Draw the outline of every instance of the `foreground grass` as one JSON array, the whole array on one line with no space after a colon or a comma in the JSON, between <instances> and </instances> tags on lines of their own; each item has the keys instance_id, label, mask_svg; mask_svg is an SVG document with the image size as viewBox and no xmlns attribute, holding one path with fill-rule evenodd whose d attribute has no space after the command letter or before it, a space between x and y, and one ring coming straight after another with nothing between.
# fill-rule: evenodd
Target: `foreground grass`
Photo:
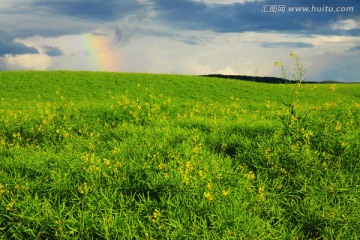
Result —
<instances>
[{"instance_id":1,"label":"foreground grass","mask_svg":"<svg viewBox=\"0 0 360 240\"><path fill-rule=\"evenodd\" d=\"M184 76L164 75L58 72L14 72L0 74L0 216L0 232L3 239L56 238L62 239L125 238L154 239L220 238L231 239L318 239L356 239L360 234L359 188L360 172L360 122L359 85L303 85L294 115L280 101L288 101L288 85L274 85Z\"/></svg>"}]
</instances>

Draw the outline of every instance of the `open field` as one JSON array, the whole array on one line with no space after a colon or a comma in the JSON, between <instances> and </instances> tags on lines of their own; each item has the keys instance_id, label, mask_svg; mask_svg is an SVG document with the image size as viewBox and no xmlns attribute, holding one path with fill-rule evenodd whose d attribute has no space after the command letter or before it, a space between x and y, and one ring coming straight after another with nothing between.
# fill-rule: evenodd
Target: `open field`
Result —
<instances>
[{"instance_id":1,"label":"open field","mask_svg":"<svg viewBox=\"0 0 360 240\"><path fill-rule=\"evenodd\" d=\"M281 84L277 85L192 76L172 75L56 71L52 72L0 72L0 239L194 239L356 239L360 237L360 84L340 84L302 85L293 93L294 85Z\"/></svg>"}]
</instances>

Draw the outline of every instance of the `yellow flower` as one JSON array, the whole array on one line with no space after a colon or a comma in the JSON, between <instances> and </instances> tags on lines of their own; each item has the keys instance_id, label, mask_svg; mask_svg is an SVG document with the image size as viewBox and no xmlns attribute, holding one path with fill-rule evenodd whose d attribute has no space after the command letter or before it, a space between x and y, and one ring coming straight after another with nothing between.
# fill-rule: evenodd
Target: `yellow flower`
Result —
<instances>
[{"instance_id":1,"label":"yellow flower","mask_svg":"<svg viewBox=\"0 0 360 240\"><path fill-rule=\"evenodd\" d=\"M259 187L258 190L259 196L259 200L265 200L264 189L263 187Z\"/></svg>"},{"instance_id":2,"label":"yellow flower","mask_svg":"<svg viewBox=\"0 0 360 240\"><path fill-rule=\"evenodd\" d=\"M255 175L253 171L248 172L250 173L245 174L245 177L250 180L254 180L255 179Z\"/></svg>"},{"instance_id":3,"label":"yellow flower","mask_svg":"<svg viewBox=\"0 0 360 240\"><path fill-rule=\"evenodd\" d=\"M169 178L169 174L168 173L164 173L163 177L164 175L164 179L168 180Z\"/></svg>"},{"instance_id":4,"label":"yellow flower","mask_svg":"<svg viewBox=\"0 0 360 240\"><path fill-rule=\"evenodd\" d=\"M104 160L104 164L109 166L111 162L109 161L111 160L105 159Z\"/></svg>"},{"instance_id":5,"label":"yellow flower","mask_svg":"<svg viewBox=\"0 0 360 240\"><path fill-rule=\"evenodd\" d=\"M159 217L161 216L161 212L157 209L155 209L152 216L152 220L155 224L157 222Z\"/></svg>"},{"instance_id":6,"label":"yellow flower","mask_svg":"<svg viewBox=\"0 0 360 240\"><path fill-rule=\"evenodd\" d=\"M204 195L207 200L212 201L214 198L214 196L209 192L204 192Z\"/></svg>"},{"instance_id":7,"label":"yellow flower","mask_svg":"<svg viewBox=\"0 0 360 240\"><path fill-rule=\"evenodd\" d=\"M337 90L337 85L335 84L331 84L330 89L331 93Z\"/></svg>"},{"instance_id":8,"label":"yellow flower","mask_svg":"<svg viewBox=\"0 0 360 240\"><path fill-rule=\"evenodd\" d=\"M314 84L314 85L311 86L311 89L312 91L318 89L318 86Z\"/></svg>"},{"instance_id":9,"label":"yellow flower","mask_svg":"<svg viewBox=\"0 0 360 240\"><path fill-rule=\"evenodd\" d=\"M271 107L271 102L269 101L267 101L267 104L266 106L269 110Z\"/></svg>"},{"instance_id":10,"label":"yellow flower","mask_svg":"<svg viewBox=\"0 0 360 240\"><path fill-rule=\"evenodd\" d=\"M325 162L323 162L321 166L324 168L327 168L327 163Z\"/></svg>"},{"instance_id":11,"label":"yellow flower","mask_svg":"<svg viewBox=\"0 0 360 240\"><path fill-rule=\"evenodd\" d=\"M82 185L78 186L78 189L79 193L83 194L87 194L92 191L92 188L89 186L84 182Z\"/></svg>"},{"instance_id":12,"label":"yellow flower","mask_svg":"<svg viewBox=\"0 0 360 240\"><path fill-rule=\"evenodd\" d=\"M0 182L0 194L3 194L5 190L4 189L4 184L3 186Z\"/></svg>"},{"instance_id":13,"label":"yellow flower","mask_svg":"<svg viewBox=\"0 0 360 240\"><path fill-rule=\"evenodd\" d=\"M206 176L206 174L203 170L199 170L198 174L203 180Z\"/></svg>"},{"instance_id":14,"label":"yellow flower","mask_svg":"<svg viewBox=\"0 0 360 240\"><path fill-rule=\"evenodd\" d=\"M186 167L185 172L186 174L191 172L193 168L191 161L187 161L185 164Z\"/></svg>"},{"instance_id":15,"label":"yellow flower","mask_svg":"<svg viewBox=\"0 0 360 240\"><path fill-rule=\"evenodd\" d=\"M6 210L11 211L13 208L16 202L13 198L11 201L11 202L6 205Z\"/></svg>"},{"instance_id":16,"label":"yellow flower","mask_svg":"<svg viewBox=\"0 0 360 240\"><path fill-rule=\"evenodd\" d=\"M275 61L275 66L277 67L282 66L282 65L281 61Z\"/></svg>"},{"instance_id":17,"label":"yellow flower","mask_svg":"<svg viewBox=\"0 0 360 240\"><path fill-rule=\"evenodd\" d=\"M341 129L342 124L338 121L337 122L335 128L336 131L340 131Z\"/></svg>"},{"instance_id":18,"label":"yellow flower","mask_svg":"<svg viewBox=\"0 0 360 240\"><path fill-rule=\"evenodd\" d=\"M293 52L291 52L290 55L291 58L296 58L296 54Z\"/></svg>"},{"instance_id":19,"label":"yellow flower","mask_svg":"<svg viewBox=\"0 0 360 240\"><path fill-rule=\"evenodd\" d=\"M183 181L187 186L192 178L192 176L190 176L184 175L183 177Z\"/></svg>"},{"instance_id":20,"label":"yellow flower","mask_svg":"<svg viewBox=\"0 0 360 240\"><path fill-rule=\"evenodd\" d=\"M226 197L228 195L230 191L231 190L222 190L222 195Z\"/></svg>"},{"instance_id":21,"label":"yellow flower","mask_svg":"<svg viewBox=\"0 0 360 240\"><path fill-rule=\"evenodd\" d=\"M226 143L222 143L221 145L221 149L222 151L226 151L226 150L228 146L228 144Z\"/></svg>"}]
</instances>

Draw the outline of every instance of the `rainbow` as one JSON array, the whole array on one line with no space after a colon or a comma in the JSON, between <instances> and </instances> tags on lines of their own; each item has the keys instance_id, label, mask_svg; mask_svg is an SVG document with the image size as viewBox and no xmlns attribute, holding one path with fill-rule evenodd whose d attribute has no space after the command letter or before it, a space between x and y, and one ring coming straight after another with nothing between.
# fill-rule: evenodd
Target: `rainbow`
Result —
<instances>
[{"instance_id":1,"label":"rainbow","mask_svg":"<svg viewBox=\"0 0 360 240\"><path fill-rule=\"evenodd\" d=\"M115 51L110 46L111 41L109 37L100 35L100 36L87 33L87 34L82 35L83 44L89 53L88 59L91 69L97 71L119 71L120 65L119 59Z\"/></svg>"}]
</instances>

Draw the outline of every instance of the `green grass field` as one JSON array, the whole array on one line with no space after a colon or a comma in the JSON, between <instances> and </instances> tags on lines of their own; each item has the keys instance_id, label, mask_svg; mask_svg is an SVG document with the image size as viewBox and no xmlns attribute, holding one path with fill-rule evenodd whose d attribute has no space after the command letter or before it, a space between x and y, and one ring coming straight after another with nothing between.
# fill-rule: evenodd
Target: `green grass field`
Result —
<instances>
[{"instance_id":1,"label":"green grass field","mask_svg":"<svg viewBox=\"0 0 360 240\"><path fill-rule=\"evenodd\" d=\"M297 94L293 94L294 84L278 85L192 76L149 74L83 72L54 71L47 72L0 72L0 239L311 239L360 239L360 84L302 84Z\"/></svg>"}]
</instances>

